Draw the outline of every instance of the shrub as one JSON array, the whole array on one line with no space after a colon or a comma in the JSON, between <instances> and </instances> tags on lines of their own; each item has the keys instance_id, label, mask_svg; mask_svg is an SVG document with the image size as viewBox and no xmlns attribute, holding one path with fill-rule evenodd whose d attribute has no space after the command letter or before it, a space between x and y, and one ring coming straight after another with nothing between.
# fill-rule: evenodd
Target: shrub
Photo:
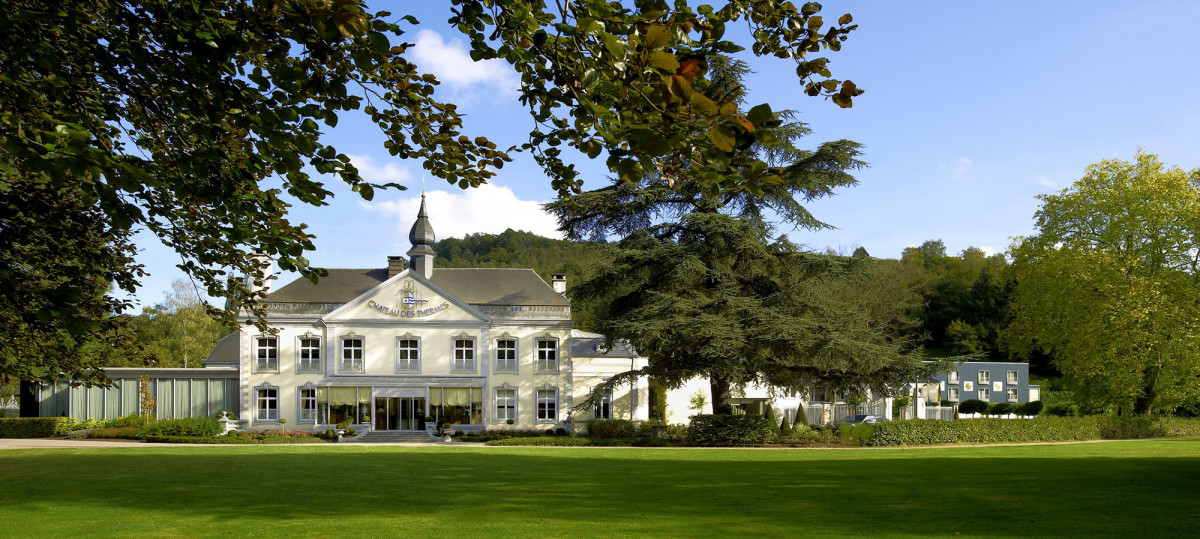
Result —
<instances>
[{"instance_id":1,"label":"shrub","mask_svg":"<svg viewBox=\"0 0 1200 539\"><path fill-rule=\"evenodd\" d=\"M794 435L794 430L787 417L785 416L782 420L779 430L779 435L780 439L789 439Z\"/></svg>"},{"instance_id":2,"label":"shrub","mask_svg":"<svg viewBox=\"0 0 1200 539\"><path fill-rule=\"evenodd\" d=\"M345 430L349 428L353 420L347 419L336 424L336 428L340 430Z\"/></svg>"},{"instance_id":3,"label":"shrub","mask_svg":"<svg viewBox=\"0 0 1200 539\"><path fill-rule=\"evenodd\" d=\"M219 421L213 418L201 417L160 420L143 426L139 432L140 436L174 436L197 437L212 437L222 433L223 428Z\"/></svg>"},{"instance_id":4,"label":"shrub","mask_svg":"<svg viewBox=\"0 0 1200 539\"><path fill-rule=\"evenodd\" d=\"M1016 413L1027 416L1039 416L1043 409L1043 405L1042 401L1032 401L1019 405Z\"/></svg>"},{"instance_id":5,"label":"shrub","mask_svg":"<svg viewBox=\"0 0 1200 539\"><path fill-rule=\"evenodd\" d=\"M764 416L771 425L777 439L781 433L779 421L775 413L773 406L767 403Z\"/></svg>"},{"instance_id":6,"label":"shrub","mask_svg":"<svg viewBox=\"0 0 1200 539\"><path fill-rule=\"evenodd\" d=\"M777 438L775 431L776 426L771 424L765 417L748 415L730 415L699 414L692 416L687 435L688 442L694 445L709 446L761 444L774 442Z\"/></svg>"},{"instance_id":7,"label":"shrub","mask_svg":"<svg viewBox=\"0 0 1200 539\"><path fill-rule=\"evenodd\" d=\"M1166 436L1200 436L1200 419L1188 418L1189 419L1179 418L1161 418L1163 425L1163 429Z\"/></svg>"},{"instance_id":8,"label":"shrub","mask_svg":"<svg viewBox=\"0 0 1200 539\"><path fill-rule=\"evenodd\" d=\"M90 438L111 439L138 439L138 433L140 427L131 427L113 427L99 428L92 430L89 436Z\"/></svg>"},{"instance_id":9,"label":"shrub","mask_svg":"<svg viewBox=\"0 0 1200 539\"><path fill-rule=\"evenodd\" d=\"M613 420L599 420L589 421L587 427L590 436L598 438L623 438L634 437L639 433L636 425L632 421L620 419Z\"/></svg>"},{"instance_id":10,"label":"shrub","mask_svg":"<svg viewBox=\"0 0 1200 539\"><path fill-rule=\"evenodd\" d=\"M566 436L568 435L568 431L564 427L560 427L555 429L555 435L560 436Z\"/></svg>"},{"instance_id":11,"label":"shrub","mask_svg":"<svg viewBox=\"0 0 1200 539\"><path fill-rule=\"evenodd\" d=\"M0 438L34 438L60 436L67 434L74 423L70 418L60 417L31 417L29 418L0 418Z\"/></svg>"},{"instance_id":12,"label":"shrub","mask_svg":"<svg viewBox=\"0 0 1200 539\"><path fill-rule=\"evenodd\" d=\"M960 403L958 411L964 414L985 413L988 409L988 403L977 399L970 399Z\"/></svg>"},{"instance_id":13,"label":"shrub","mask_svg":"<svg viewBox=\"0 0 1200 539\"><path fill-rule=\"evenodd\" d=\"M487 441L484 445L493 446L585 446L592 445L588 438L557 437L551 436L542 436L538 437L518 437Z\"/></svg>"},{"instance_id":14,"label":"shrub","mask_svg":"<svg viewBox=\"0 0 1200 539\"><path fill-rule=\"evenodd\" d=\"M1015 412L1014 405L1007 403L997 403L989 405L987 413L991 415L1007 415Z\"/></svg>"},{"instance_id":15,"label":"shrub","mask_svg":"<svg viewBox=\"0 0 1200 539\"><path fill-rule=\"evenodd\" d=\"M973 419L950 421L927 421L917 420L888 422L876 424L866 445L875 446L951 444L960 443L999 443L1101 439L1100 418L1084 418L1040 418L1027 420Z\"/></svg>"}]
</instances>

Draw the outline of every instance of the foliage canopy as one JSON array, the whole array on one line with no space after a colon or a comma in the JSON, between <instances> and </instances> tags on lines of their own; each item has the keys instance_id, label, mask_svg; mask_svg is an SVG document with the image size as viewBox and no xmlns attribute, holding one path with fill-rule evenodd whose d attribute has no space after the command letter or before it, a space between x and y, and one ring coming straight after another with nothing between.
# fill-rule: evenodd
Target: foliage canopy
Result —
<instances>
[{"instance_id":1,"label":"foliage canopy","mask_svg":"<svg viewBox=\"0 0 1200 539\"><path fill-rule=\"evenodd\" d=\"M431 174L464 188L488 181L516 149L530 150L562 194L578 191L581 182L557 146L566 143L594 159L607 151L609 169L624 179L637 179L651 169L655 158L671 154L670 166L694 168L689 180L706 192L758 192L777 181L780 171L742 149L771 137L762 127L775 119L765 104L743 112L729 100L693 91L692 82L704 76L712 55L743 48L724 36L728 23L745 23L752 30L752 53L791 59L806 94L827 97L845 108L860 91L852 82L833 79L821 50L837 50L855 26L848 14L827 26L816 3L728 1L714 7L640 0L631 7L601 0L543 1L452 0L451 21L470 38L473 57L506 59L522 77L521 97L538 124L523 147L503 151L484 137L467 137L457 108L434 97L438 81L405 58L404 36L418 21L411 16L370 11L358 0L275 0L262 2L175 0L13 0L0 15L0 33L11 37L0 50L0 194L5 216L21 211L20 190L61 193L64 211L96 220L99 241L52 254L41 238L25 235L13 249L46 254L22 259L29 271L7 274L33 302L8 304L14 318L43 324L33 331L63 343L112 328L108 316L125 307L96 289L135 289L140 272L127 260L129 231L144 227L177 250L181 268L210 294L263 320L262 296L238 276L259 274L252 252L271 254L283 270L293 270L314 281L322 275L303 255L314 247L305 225L288 221L289 200L320 206L331 196L323 181L332 176L369 200L376 189L399 186L367 183L349 159L323 137L347 113L367 114L387 138L384 146L397 159L418 159ZM68 344L65 352L37 365L16 366L23 360L6 352L1 375L35 379L83 373ZM82 269L54 284L29 275L47 275L63 264ZM220 313L231 322L237 310Z\"/></svg>"},{"instance_id":2,"label":"foliage canopy","mask_svg":"<svg viewBox=\"0 0 1200 539\"><path fill-rule=\"evenodd\" d=\"M1200 394L1200 320L1196 316L1200 299L1200 168L1189 172L1164 165L1157 156L1140 151L1133 162L1106 160L1088 167L1083 177L1067 190L1039 197L1043 203L1036 215L1038 234L1021 240L1013 248L1017 286L1013 297L1014 321L1006 335L1007 342L1018 351L1044 350L1051 353L1082 405L1111 406L1138 414L1150 414L1156 406L1169 406L1192 401Z\"/></svg>"}]
</instances>

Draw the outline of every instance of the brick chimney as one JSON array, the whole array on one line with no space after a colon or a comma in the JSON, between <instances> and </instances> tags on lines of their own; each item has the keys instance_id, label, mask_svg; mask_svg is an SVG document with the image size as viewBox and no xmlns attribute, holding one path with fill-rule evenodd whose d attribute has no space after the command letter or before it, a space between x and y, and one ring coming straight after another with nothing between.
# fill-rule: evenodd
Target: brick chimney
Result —
<instances>
[{"instance_id":1,"label":"brick chimney","mask_svg":"<svg viewBox=\"0 0 1200 539\"><path fill-rule=\"evenodd\" d=\"M405 256L394 255L396 256L388 256L388 268L387 276L389 279L402 272L405 268Z\"/></svg>"}]
</instances>

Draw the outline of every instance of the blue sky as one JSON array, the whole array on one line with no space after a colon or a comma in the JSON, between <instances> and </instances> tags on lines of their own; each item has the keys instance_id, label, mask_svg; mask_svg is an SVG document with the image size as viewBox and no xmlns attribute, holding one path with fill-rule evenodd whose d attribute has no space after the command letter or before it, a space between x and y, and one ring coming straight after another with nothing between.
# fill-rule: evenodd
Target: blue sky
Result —
<instances>
[{"instance_id":1,"label":"blue sky","mask_svg":"<svg viewBox=\"0 0 1200 539\"><path fill-rule=\"evenodd\" d=\"M1080 177L1087 164L1110 158L1131 159L1140 146L1185 169L1200 168L1200 102L1195 58L1200 53L1199 2L1172 1L938 2L823 2L827 19L849 12L860 26L840 52L829 55L835 77L850 79L866 90L851 109L840 109L828 101L804 96L789 61L744 57L756 72L749 80L749 103L769 102L775 110L793 108L814 129L808 144L843 138L862 142L870 167L857 175L860 184L810 205L815 215L837 229L817 231L781 229L807 248L849 251L861 246L877 257L896 258L905 247L941 238L952 254L972 246L1003 253L1014 237L1032 233L1038 195L1061 190ZM383 147L383 136L365 120L347 115L328 136L342 152L353 155L365 178L409 185L408 191L378 192L370 204L339 185L329 184L336 195L329 207L293 207L292 220L309 224L317 249L308 259L322 267L384 267L388 254L403 254L421 190L420 163L392 160ZM422 22L405 35L414 61L443 80L438 96L458 103L471 135L486 135L503 147L522 142L533 122L516 100L517 77L505 63L470 63L463 38L446 25L448 5L429 1L412 11L414 2L371 2L371 8L415 15ZM463 191L436 178L425 178L430 218L439 238L515 228L558 238L554 223L538 206L555 196L549 182L528 156L519 155L486 187ZM144 307L160 302L172 279L181 277L178 256L144 233L135 238L149 273L137 298ZM606 174L603 162L578 161L590 187L600 186Z\"/></svg>"}]
</instances>

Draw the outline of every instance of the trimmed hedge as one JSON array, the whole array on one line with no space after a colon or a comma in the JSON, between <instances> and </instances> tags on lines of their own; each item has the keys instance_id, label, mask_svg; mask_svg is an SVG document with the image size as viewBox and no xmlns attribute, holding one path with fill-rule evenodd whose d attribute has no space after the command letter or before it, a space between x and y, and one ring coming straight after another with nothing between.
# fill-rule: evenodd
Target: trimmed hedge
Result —
<instances>
[{"instance_id":1,"label":"trimmed hedge","mask_svg":"<svg viewBox=\"0 0 1200 539\"><path fill-rule=\"evenodd\" d=\"M105 428L99 428L91 430L87 437L97 439L139 439L137 434L140 429L137 427L107 427Z\"/></svg>"},{"instance_id":2,"label":"trimmed hedge","mask_svg":"<svg viewBox=\"0 0 1200 539\"><path fill-rule=\"evenodd\" d=\"M0 418L0 438L38 438L62 436L70 432L72 426L75 422L71 418L59 417L33 417L29 418Z\"/></svg>"},{"instance_id":3,"label":"trimmed hedge","mask_svg":"<svg viewBox=\"0 0 1200 539\"><path fill-rule=\"evenodd\" d=\"M555 437L527 437L490 440L484 445L493 446L536 446L559 447L582 447L586 446L599 447L662 447L679 445L668 440L643 437L621 438Z\"/></svg>"},{"instance_id":4,"label":"trimmed hedge","mask_svg":"<svg viewBox=\"0 0 1200 539\"><path fill-rule=\"evenodd\" d=\"M567 446L576 447L593 445L591 439L580 437L570 437L543 436L539 437L528 437L510 438L486 441L485 445L490 446Z\"/></svg>"},{"instance_id":5,"label":"trimmed hedge","mask_svg":"<svg viewBox=\"0 0 1200 539\"><path fill-rule=\"evenodd\" d=\"M992 443L1052 441L1084 440L1101 438L1100 422L1095 418L1040 418L1027 420L981 419L970 419L951 421L935 421L915 420L877 423L865 444L870 446L929 445L967 443L987 444Z\"/></svg>"},{"instance_id":6,"label":"trimmed hedge","mask_svg":"<svg viewBox=\"0 0 1200 539\"><path fill-rule=\"evenodd\" d=\"M178 436L145 436L145 441L149 443L209 444L290 444L313 443L326 443L324 439L314 436L301 437L283 436L267 436L259 437L237 436L216 436L200 437Z\"/></svg>"},{"instance_id":7,"label":"trimmed hedge","mask_svg":"<svg viewBox=\"0 0 1200 539\"><path fill-rule=\"evenodd\" d=\"M1200 436L1200 419L1149 417L1120 417L1089 416L1085 417L1044 417L1014 420L996 419L972 419L952 421L928 421L916 420L878 423L864 445L875 446L951 444L962 443L974 443L978 444L1113 439L1126 439L1169 436Z\"/></svg>"},{"instance_id":8,"label":"trimmed hedge","mask_svg":"<svg viewBox=\"0 0 1200 539\"><path fill-rule=\"evenodd\" d=\"M636 425L631 420L616 419L611 420L599 420L589 421L587 427L589 435L596 438L628 438L636 436L638 430Z\"/></svg>"},{"instance_id":9,"label":"trimmed hedge","mask_svg":"<svg viewBox=\"0 0 1200 539\"><path fill-rule=\"evenodd\" d=\"M183 436L190 437L212 437L221 434L223 430L221 423L216 418L196 417L186 418L161 420L145 425L138 434L145 437Z\"/></svg>"},{"instance_id":10,"label":"trimmed hedge","mask_svg":"<svg viewBox=\"0 0 1200 539\"><path fill-rule=\"evenodd\" d=\"M777 440L776 427L766 418L761 416L745 415L719 415L699 414L691 417L687 438L690 445L706 446L751 445L771 443Z\"/></svg>"}]
</instances>

